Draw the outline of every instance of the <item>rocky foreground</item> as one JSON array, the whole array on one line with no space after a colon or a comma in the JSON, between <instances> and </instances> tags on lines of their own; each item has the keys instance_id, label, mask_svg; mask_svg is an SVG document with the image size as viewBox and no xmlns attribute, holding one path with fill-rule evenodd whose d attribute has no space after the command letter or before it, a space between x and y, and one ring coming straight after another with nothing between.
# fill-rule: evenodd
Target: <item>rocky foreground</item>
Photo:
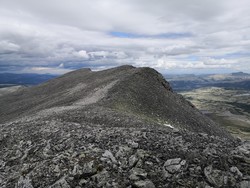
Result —
<instances>
[{"instance_id":1,"label":"rocky foreground","mask_svg":"<svg viewBox=\"0 0 250 188\"><path fill-rule=\"evenodd\" d=\"M79 123L67 122L56 119L46 120L38 120L35 122L16 123L1 128L0 187L15 187L19 188L46 187L56 188L83 187L135 187L142 188L165 187L233 187L250 188L250 142L231 141L227 139L200 133L200 134L175 130L170 131L169 129L162 127L157 128L148 126L147 128L141 127L111 127L86 123Z\"/></svg>"},{"instance_id":2,"label":"rocky foreground","mask_svg":"<svg viewBox=\"0 0 250 188\"><path fill-rule=\"evenodd\" d=\"M202 116L192 105L176 94L160 79L159 75L155 76L155 87L151 92L158 90L163 95L154 95L151 101L163 101L161 106L160 102L154 106L150 104L148 96L143 97L130 80L144 79L149 70L141 72L134 68L123 68L112 70L119 73L111 79L99 79L95 86L88 87L87 83L76 81L71 88L65 89L56 79L56 92L52 98L49 89L39 97L40 88L51 86L50 82L33 90L32 88L0 99L6 111L0 106L0 114L2 118L0 126L0 187L32 188L39 187L61 188L82 187L150 188L159 187L177 187L181 188L192 187L204 188L217 187L227 187L250 188L250 142L232 138L228 133L209 120ZM119 78L121 69L124 76L124 72L133 71L125 77L127 88ZM11 102L16 97L20 99L16 108L10 106L17 103ZM166 108L167 115L156 110L158 105L160 109ZM138 83L137 88L141 90L146 89ZM144 106L153 106L152 111ZM105 75L105 71L97 74ZM143 83L149 83L150 78ZM88 71L87 75L94 75ZM29 99L22 97L29 95ZM63 77L64 82L68 78ZM3 101L9 101L9 105ZM36 95L31 95L31 91ZM119 93L121 88L123 92Z\"/></svg>"}]
</instances>

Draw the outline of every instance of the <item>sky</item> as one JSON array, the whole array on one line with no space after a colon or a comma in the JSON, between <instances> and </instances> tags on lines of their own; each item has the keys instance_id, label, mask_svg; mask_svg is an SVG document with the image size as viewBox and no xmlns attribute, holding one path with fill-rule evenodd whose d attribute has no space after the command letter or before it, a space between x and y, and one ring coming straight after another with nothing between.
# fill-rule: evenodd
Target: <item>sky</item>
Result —
<instances>
[{"instance_id":1,"label":"sky","mask_svg":"<svg viewBox=\"0 0 250 188\"><path fill-rule=\"evenodd\" d=\"M138 67L147 66L154 68L163 73L174 74L193 73L197 74L208 73L227 73L239 71L250 73L250 0L244 0L137 0L45 0L41 1L27 0L0 0L0 72L29 73L39 73L62 74L76 69L88 67L95 71L127 64Z\"/></svg>"}]
</instances>

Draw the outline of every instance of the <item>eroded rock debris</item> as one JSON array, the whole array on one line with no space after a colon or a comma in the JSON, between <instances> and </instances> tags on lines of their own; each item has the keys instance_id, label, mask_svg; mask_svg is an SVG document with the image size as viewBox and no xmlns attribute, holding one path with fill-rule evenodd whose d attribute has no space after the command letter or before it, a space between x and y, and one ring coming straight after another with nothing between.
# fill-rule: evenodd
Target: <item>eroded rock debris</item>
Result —
<instances>
[{"instance_id":1,"label":"eroded rock debris","mask_svg":"<svg viewBox=\"0 0 250 188\"><path fill-rule=\"evenodd\" d=\"M7 115L1 108L1 117L5 117L0 125L0 187L7 188L34 188L39 187L62 188L80 187L93 188L99 187L112 188L187 188L196 187L201 188L220 187L225 188L229 187L250 188L250 142L232 138L227 132L222 129L211 130L217 126L205 118L203 122L212 123L208 126L204 125L196 130L192 127L200 125L190 123L203 116L194 109L194 112L179 111L182 119L178 119L178 114L169 114L163 117L157 112L155 116L159 118L153 119L154 116L148 116L149 111L143 113L143 107L137 106L130 111L127 106L112 106L113 102L112 97L118 100L115 85L108 89L115 90L110 94L106 87L101 87L105 94L101 94L94 90L96 99L91 98L91 103L83 99L79 105L73 101L48 106L32 106L33 112L28 109L24 113L22 106L21 116L17 115L19 106L15 112L12 108ZM174 94L164 80L157 79L165 91ZM170 117L171 126L164 126L166 117ZM85 84L74 89L77 92L87 87ZM184 117L188 118L185 113L193 115L185 122ZM190 104L186 103L178 110L183 109ZM73 93L69 96L76 95L78 101L79 93ZM85 70L86 74L90 74L89 70ZM177 104L182 105L182 99ZM122 82L116 80L115 84ZM90 97L90 92L85 95ZM191 111L191 106L186 109ZM8 101L13 100L8 97ZM178 99L180 97L171 97Z\"/></svg>"},{"instance_id":2,"label":"eroded rock debris","mask_svg":"<svg viewBox=\"0 0 250 188\"><path fill-rule=\"evenodd\" d=\"M1 132L7 136L1 139L0 178L0 187L15 187L19 188L30 187L103 187L207 187L239 187L244 188L249 186L250 180L250 156L246 149L241 149L250 147L250 142L232 141L224 138L193 133L185 131L172 132L163 127L156 128L154 127L111 127L87 123L77 123L61 121L60 119L40 120L34 122L26 122L21 125L17 122L5 127L1 127ZM216 152L206 152L212 143ZM137 143L138 147L135 148L131 143ZM181 139L182 142L176 141Z\"/></svg>"}]
</instances>

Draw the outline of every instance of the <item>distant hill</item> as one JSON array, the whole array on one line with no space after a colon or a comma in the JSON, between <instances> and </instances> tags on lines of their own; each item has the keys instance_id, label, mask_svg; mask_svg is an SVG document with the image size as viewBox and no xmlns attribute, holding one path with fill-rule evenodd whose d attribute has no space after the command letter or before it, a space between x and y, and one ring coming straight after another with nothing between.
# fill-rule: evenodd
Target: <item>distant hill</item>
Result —
<instances>
[{"instance_id":1,"label":"distant hill","mask_svg":"<svg viewBox=\"0 0 250 188\"><path fill-rule=\"evenodd\" d=\"M233 82L217 83L211 84L211 86L220 87L232 89L243 89L250 90L250 78L249 80L237 81Z\"/></svg>"},{"instance_id":2,"label":"distant hill","mask_svg":"<svg viewBox=\"0 0 250 188\"><path fill-rule=\"evenodd\" d=\"M21 74L5 73L1 73L0 76L0 84L2 85L6 84L15 85L34 85L39 84L43 82L47 81L58 76L54 75L44 74Z\"/></svg>"},{"instance_id":3,"label":"distant hill","mask_svg":"<svg viewBox=\"0 0 250 188\"><path fill-rule=\"evenodd\" d=\"M0 97L0 187L32 188L37 187L65 188L82 187L92 188L96 187L135 188L176 187L234 187L241 188L250 184L249 177L250 173L249 166L250 143L235 139L229 133L205 116L181 96L173 91L169 84L160 73L150 68L137 68L130 66L123 66L101 71L94 72L89 69L82 69L71 72L38 85L15 91Z\"/></svg>"},{"instance_id":4,"label":"distant hill","mask_svg":"<svg viewBox=\"0 0 250 188\"><path fill-rule=\"evenodd\" d=\"M171 85L175 91L186 91L199 88L206 87L220 87L234 89L232 88L239 89L245 89L249 90L250 89L249 84L250 86L250 74L245 73L241 72L236 72L238 73L224 74L219 74L199 75L166 75L165 78L167 78Z\"/></svg>"},{"instance_id":5,"label":"distant hill","mask_svg":"<svg viewBox=\"0 0 250 188\"><path fill-rule=\"evenodd\" d=\"M250 74L242 72L237 72L230 74L233 76L245 76L250 77Z\"/></svg>"}]
</instances>

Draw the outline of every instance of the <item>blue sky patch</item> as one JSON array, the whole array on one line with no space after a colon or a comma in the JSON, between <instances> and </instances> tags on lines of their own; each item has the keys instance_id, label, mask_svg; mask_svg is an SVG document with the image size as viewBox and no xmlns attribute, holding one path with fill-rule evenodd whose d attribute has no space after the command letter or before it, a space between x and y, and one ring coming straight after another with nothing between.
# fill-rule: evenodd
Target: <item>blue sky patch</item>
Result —
<instances>
[{"instance_id":1,"label":"blue sky patch","mask_svg":"<svg viewBox=\"0 0 250 188\"><path fill-rule=\"evenodd\" d=\"M165 33L153 35L142 34L130 33L126 32L112 31L113 32L109 32L108 34L115 37L122 38L164 38L171 39L186 38L194 36L190 33Z\"/></svg>"}]
</instances>

